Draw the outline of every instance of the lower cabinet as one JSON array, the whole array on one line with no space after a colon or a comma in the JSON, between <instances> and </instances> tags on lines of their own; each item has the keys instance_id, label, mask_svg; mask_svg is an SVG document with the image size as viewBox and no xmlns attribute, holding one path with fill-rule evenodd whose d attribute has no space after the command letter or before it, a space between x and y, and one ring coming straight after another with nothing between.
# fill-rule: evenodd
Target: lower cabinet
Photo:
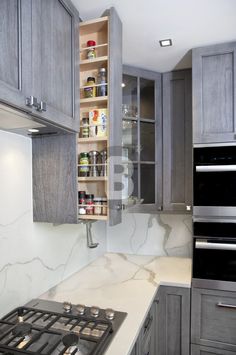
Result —
<instances>
[{"instance_id":1,"label":"lower cabinet","mask_svg":"<svg viewBox=\"0 0 236 355\"><path fill-rule=\"evenodd\" d=\"M197 345L192 345L191 348L191 355L213 355L211 354L218 355L232 355L236 353L234 352L233 352L221 349L216 349L214 348Z\"/></svg>"},{"instance_id":2,"label":"lower cabinet","mask_svg":"<svg viewBox=\"0 0 236 355\"><path fill-rule=\"evenodd\" d=\"M190 355L190 289L166 286L161 286L158 290L157 294L144 323L139 335L136 343L130 355Z\"/></svg>"},{"instance_id":3,"label":"lower cabinet","mask_svg":"<svg viewBox=\"0 0 236 355\"><path fill-rule=\"evenodd\" d=\"M236 354L236 293L234 292L214 290L197 288L193 288L192 291L191 328L191 342L193 345L192 355L201 354Z\"/></svg>"}]
</instances>

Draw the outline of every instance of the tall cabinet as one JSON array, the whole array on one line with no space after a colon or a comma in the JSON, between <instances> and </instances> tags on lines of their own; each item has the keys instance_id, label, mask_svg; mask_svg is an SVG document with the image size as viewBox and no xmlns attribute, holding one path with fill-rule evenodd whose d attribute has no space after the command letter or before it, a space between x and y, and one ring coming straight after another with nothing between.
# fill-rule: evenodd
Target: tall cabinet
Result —
<instances>
[{"instance_id":1,"label":"tall cabinet","mask_svg":"<svg viewBox=\"0 0 236 355\"><path fill-rule=\"evenodd\" d=\"M117 173L117 169L121 168L121 110L122 94L121 90L122 76L122 25L115 9L111 8L100 18L80 23L80 56L79 60L80 68L80 87L78 91L80 95L80 117L81 125L84 118L88 118L92 113L101 110L106 110L106 120L103 124L106 133L101 136L90 134L95 128L89 120L89 135L85 138L82 134L82 129L79 135L70 133L55 137L46 136L33 138L33 177L34 221L60 223L76 223L80 220L107 220L111 226L121 222L121 195L122 191L121 174ZM108 159L103 164L103 168L108 172L103 176L80 176L81 167L80 154L95 151L100 152L106 150ZM102 197L107 198L106 215L95 215L79 214L78 191L84 191L88 194L92 194L96 197ZM107 95L103 96L95 95L89 98L84 95L86 88L91 88L86 82L88 77L98 77L99 68L105 68L107 72ZM87 44L89 40L95 41L96 58L87 59L88 49ZM96 91L100 85L95 83L92 88Z\"/></svg>"},{"instance_id":2,"label":"tall cabinet","mask_svg":"<svg viewBox=\"0 0 236 355\"><path fill-rule=\"evenodd\" d=\"M163 211L191 212L192 202L192 113L192 75L191 70L180 70L163 74L163 183Z\"/></svg>"}]
</instances>

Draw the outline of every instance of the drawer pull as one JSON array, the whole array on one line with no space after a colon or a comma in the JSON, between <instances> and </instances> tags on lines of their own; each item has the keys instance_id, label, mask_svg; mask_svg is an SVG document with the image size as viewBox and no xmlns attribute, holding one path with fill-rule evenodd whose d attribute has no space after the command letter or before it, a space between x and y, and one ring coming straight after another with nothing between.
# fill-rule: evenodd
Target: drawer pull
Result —
<instances>
[{"instance_id":1,"label":"drawer pull","mask_svg":"<svg viewBox=\"0 0 236 355\"><path fill-rule=\"evenodd\" d=\"M221 307L226 308L235 309L236 311L236 305L225 304L220 302L218 304L217 302L217 307Z\"/></svg>"},{"instance_id":2,"label":"drawer pull","mask_svg":"<svg viewBox=\"0 0 236 355\"><path fill-rule=\"evenodd\" d=\"M150 317L147 324L144 326L144 338L146 335L149 331L153 322L153 317Z\"/></svg>"}]
</instances>

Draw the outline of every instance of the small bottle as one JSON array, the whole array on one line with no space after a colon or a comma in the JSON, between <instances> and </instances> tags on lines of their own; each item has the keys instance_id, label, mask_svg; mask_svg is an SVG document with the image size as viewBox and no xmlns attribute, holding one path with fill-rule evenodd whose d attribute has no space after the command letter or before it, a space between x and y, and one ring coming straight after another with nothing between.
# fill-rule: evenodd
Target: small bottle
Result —
<instances>
[{"instance_id":1,"label":"small bottle","mask_svg":"<svg viewBox=\"0 0 236 355\"><path fill-rule=\"evenodd\" d=\"M94 198L94 214L97 215L101 215L102 213L102 199L101 197L98 197Z\"/></svg>"},{"instance_id":2,"label":"small bottle","mask_svg":"<svg viewBox=\"0 0 236 355\"><path fill-rule=\"evenodd\" d=\"M106 68L102 68L99 70L98 77L98 84L100 84L101 85L97 87L97 96L107 96L107 81Z\"/></svg>"},{"instance_id":3,"label":"small bottle","mask_svg":"<svg viewBox=\"0 0 236 355\"><path fill-rule=\"evenodd\" d=\"M104 197L102 198L101 199L102 209L101 213L102 211L102 215L107 215L107 199L108 198Z\"/></svg>"},{"instance_id":4,"label":"small bottle","mask_svg":"<svg viewBox=\"0 0 236 355\"><path fill-rule=\"evenodd\" d=\"M91 98L96 97L96 87L94 86L95 84L95 78L93 77L88 77L87 80L87 86L89 87L84 88L84 94L85 98ZM91 87L88 85L92 85Z\"/></svg>"},{"instance_id":5,"label":"small bottle","mask_svg":"<svg viewBox=\"0 0 236 355\"><path fill-rule=\"evenodd\" d=\"M82 119L82 138L89 138L89 118L85 117L83 118Z\"/></svg>"},{"instance_id":6,"label":"small bottle","mask_svg":"<svg viewBox=\"0 0 236 355\"><path fill-rule=\"evenodd\" d=\"M79 214L81 215L85 215L86 213L86 192L84 191L79 191L78 196L79 194Z\"/></svg>"},{"instance_id":7,"label":"small bottle","mask_svg":"<svg viewBox=\"0 0 236 355\"><path fill-rule=\"evenodd\" d=\"M95 45L96 47L96 42L92 40L88 40L90 41L87 41L87 47L90 47L87 52L87 59L92 59L96 58L96 51L94 47Z\"/></svg>"},{"instance_id":8,"label":"small bottle","mask_svg":"<svg viewBox=\"0 0 236 355\"><path fill-rule=\"evenodd\" d=\"M94 213L94 195L92 194L87 194L86 197L86 214L89 215L93 215Z\"/></svg>"},{"instance_id":9,"label":"small bottle","mask_svg":"<svg viewBox=\"0 0 236 355\"><path fill-rule=\"evenodd\" d=\"M82 152L81 154L80 152L80 156L79 163L80 164L79 171L79 176L84 177L90 176L89 175L89 157L88 153L84 152Z\"/></svg>"}]
</instances>

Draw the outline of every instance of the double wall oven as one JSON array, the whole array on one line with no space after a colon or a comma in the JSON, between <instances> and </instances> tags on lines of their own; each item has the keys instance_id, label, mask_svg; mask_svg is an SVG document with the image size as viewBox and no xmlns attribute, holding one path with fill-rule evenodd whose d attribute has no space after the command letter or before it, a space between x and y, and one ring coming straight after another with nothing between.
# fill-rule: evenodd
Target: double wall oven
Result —
<instances>
[{"instance_id":1,"label":"double wall oven","mask_svg":"<svg viewBox=\"0 0 236 355\"><path fill-rule=\"evenodd\" d=\"M193 233L194 237L193 250L193 277L192 282L194 287L213 288L221 288L236 291L236 146L215 146L213 147L202 147L194 148L194 196L193 219Z\"/></svg>"}]
</instances>

